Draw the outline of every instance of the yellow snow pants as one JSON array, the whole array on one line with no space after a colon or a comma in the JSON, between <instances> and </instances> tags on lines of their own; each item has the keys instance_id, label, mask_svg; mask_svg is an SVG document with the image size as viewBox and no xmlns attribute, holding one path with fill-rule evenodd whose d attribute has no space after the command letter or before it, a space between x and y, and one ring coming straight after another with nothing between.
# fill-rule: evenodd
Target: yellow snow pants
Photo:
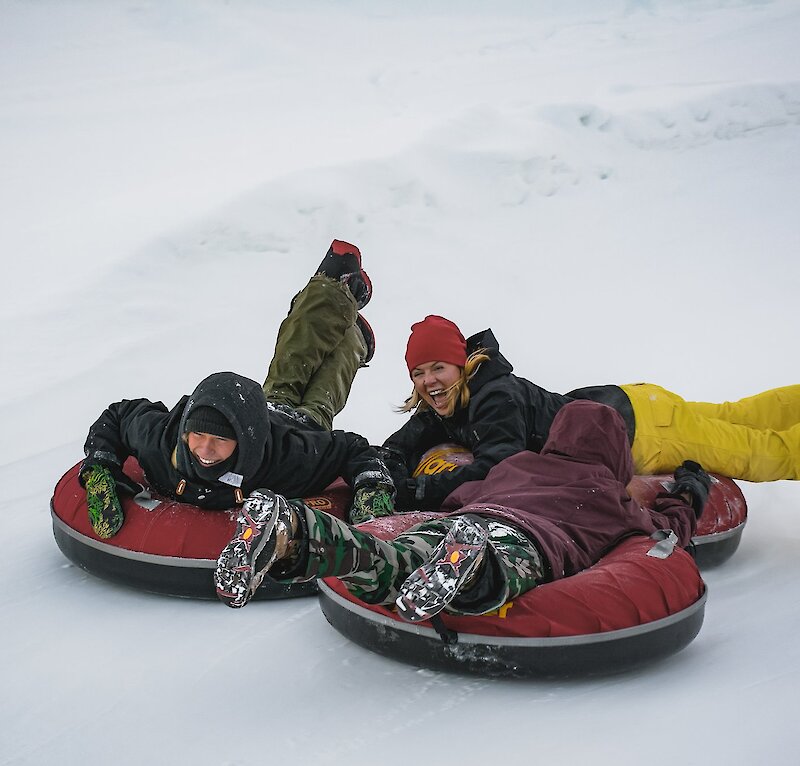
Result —
<instances>
[{"instance_id":1,"label":"yellow snow pants","mask_svg":"<svg viewBox=\"0 0 800 766\"><path fill-rule=\"evenodd\" d=\"M738 401L719 404L687 401L657 385L641 383L620 386L631 401L635 418L635 435L632 450L636 473L642 474L670 473L686 459L700 463L705 470L729 477L755 482L800 478L800 385L777 388Z\"/></svg>"}]
</instances>

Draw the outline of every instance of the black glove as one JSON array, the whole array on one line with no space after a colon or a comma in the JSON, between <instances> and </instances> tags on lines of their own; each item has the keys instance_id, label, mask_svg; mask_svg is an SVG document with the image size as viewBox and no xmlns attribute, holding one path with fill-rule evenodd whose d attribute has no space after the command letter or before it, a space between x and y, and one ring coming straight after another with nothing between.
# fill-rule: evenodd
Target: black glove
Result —
<instances>
[{"instance_id":1,"label":"black glove","mask_svg":"<svg viewBox=\"0 0 800 766\"><path fill-rule=\"evenodd\" d=\"M386 484L363 484L356 489L348 516L350 524L359 524L383 516L391 515L394 511L394 487Z\"/></svg>"},{"instance_id":2,"label":"black glove","mask_svg":"<svg viewBox=\"0 0 800 766\"><path fill-rule=\"evenodd\" d=\"M687 460L674 471L675 482L669 491L673 494L688 494L691 498L691 505L697 517L699 518L705 506L712 482L711 476L696 462Z\"/></svg>"},{"instance_id":3,"label":"black glove","mask_svg":"<svg viewBox=\"0 0 800 766\"><path fill-rule=\"evenodd\" d=\"M380 446L375 448L378 453L380 458L388 470L390 474L395 487L399 487L403 482L409 478L409 472L407 467L401 454L392 449Z\"/></svg>"},{"instance_id":4,"label":"black glove","mask_svg":"<svg viewBox=\"0 0 800 766\"><path fill-rule=\"evenodd\" d=\"M395 498L395 506L397 510L404 511L410 511L415 509L417 504L416 497L417 483L415 479L407 479L400 483L396 483L397 492Z\"/></svg>"},{"instance_id":5,"label":"black glove","mask_svg":"<svg viewBox=\"0 0 800 766\"><path fill-rule=\"evenodd\" d=\"M86 490L89 520L97 537L105 539L110 538L119 531L124 521L124 514L116 490L116 484L109 469L101 465L95 465L80 474Z\"/></svg>"}]
</instances>

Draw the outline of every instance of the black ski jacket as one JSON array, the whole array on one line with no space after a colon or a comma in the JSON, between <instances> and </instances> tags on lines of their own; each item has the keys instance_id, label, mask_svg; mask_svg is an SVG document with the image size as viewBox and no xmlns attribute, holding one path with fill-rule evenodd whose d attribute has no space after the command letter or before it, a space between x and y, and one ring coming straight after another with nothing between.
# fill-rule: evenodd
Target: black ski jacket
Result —
<instances>
[{"instance_id":1,"label":"black ski jacket","mask_svg":"<svg viewBox=\"0 0 800 766\"><path fill-rule=\"evenodd\" d=\"M467 408L458 408L451 417L443 418L431 409L415 413L405 425L385 441L380 452L391 473L398 491L397 507L402 510L417 508L436 509L454 489L465 482L483 479L491 468L507 457L525 450L539 452L546 441L555 414L571 397L548 391L523 378L514 375L512 366L500 352L498 343L491 330L487 329L467 339L467 354L482 348L489 356L469 382L470 398ZM447 442L454 442L471 449L475 461L446 473L410 478L423 454L432 447Z\"/></svg>"},{"instance_id":2,"label":"black ski jacket","mask_svg":"<svg viewBox=\"0 0 800 766\"><path fill-rule=\"evenodd\" d=\"M86 464L103 464L119 469L128 456L135 456L151 485L160 494L208 509L227 509L237 504L237 485L245 497L254 490L265 488L290 498L307 496L320 492L341 475L352 487L358 476L366 476L374 483L388 481L388 473L377 452L364 438L354 433L339 431L328 432L302 423L269 405L259 383L230 372L222 372L210 376L200 383L191 396L185 396L169 411L163 403L142 399L121 401L110 405L91 427L85 444ZM237 433L237 449L222 480L207 477L208 469L199 469L182 437L185 420L196 406L211 406L223 414Z\"/></svg>"}]
</instances>

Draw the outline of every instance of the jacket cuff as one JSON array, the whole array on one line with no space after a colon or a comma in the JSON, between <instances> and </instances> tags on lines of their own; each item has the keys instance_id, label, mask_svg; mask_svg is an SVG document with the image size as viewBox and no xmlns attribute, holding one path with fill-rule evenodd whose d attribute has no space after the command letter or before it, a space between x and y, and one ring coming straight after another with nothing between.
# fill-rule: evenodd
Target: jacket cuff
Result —
<instances>
[{"instance_id":1,"label":"jacket cuff","mask_svg":"<svg viewBox=\"0 0 800 766\"><path fill-rule=\"evenodd\" d=\"M355 491L365 486L373 487L380 486L384 487L394 492L395 486L391 476L386 468L382 466L382 469L376 469L363 471L354 477L352 486Z\"/></svg>"}]
</instances>

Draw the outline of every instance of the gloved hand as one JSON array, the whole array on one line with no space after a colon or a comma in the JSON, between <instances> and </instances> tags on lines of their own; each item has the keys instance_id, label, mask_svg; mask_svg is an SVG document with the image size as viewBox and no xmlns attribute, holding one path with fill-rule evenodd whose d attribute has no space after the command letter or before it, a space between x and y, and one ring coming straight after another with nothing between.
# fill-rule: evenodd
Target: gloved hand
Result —
<instances>
[{"instance_id":1,"label":"gloved hand","mask_svg":"<svg viewBox=\"0 0 800 766\"><path fill-rule=\"evenodd\" d=\"M375 448L381 460L386 467L391 476L393 482L396 486L409 478L409 472L402 455L398 452L392 449L382 446L375 447Z\"/></svg>"},{"instance_id":2,"label":"gloved hand","mask_svg":"<svg viewBox=\"0 0 800 766\"><path fill-rule=\"evenodd\" d=\"M417 503L416 499L417 481L414 479L406 479L405 481L396 484L397 490L395 497L395 509L402 511L408 511L415 510Z\"/></svg>"},{"instance_id":3,"label":"gloved hand","mask_svg":"<svg viewBox=\"0 0 800 766\"><path fill-rule=\"evenodd\" d=\"M711 476L696 462L687 460L674 471L675 482L670 490L671 494L687 494L692 498L691 505L699 519L706 503L712 482Z\"/></svg>"},{"instance_id":4,"label":"gloved hand","mask_svg":"<svg viewBox=\"0 0 800 766\"><path fill-rule=\"evenodd\" d=\"M359 524L383 516L391 515L394 511L394 488L385 484L372 485L368 484L356 488L352 504L349 510L348 518L350 524Z\"/></svg>"},{"instance_id":5,"label":"gloved hand","mask_svg":"<svg viewBox=\"0 0 800 766\"><path fill-rule=\"evenodd\" d=\"M124 492L134 496L144 489L143 487L125 474L122 470L120 464L114 455L107 453L91 453L84 460L81 465L79 473L81 484L85 487L85 475L94 467L99 467L106 468L110 473L118 492Z\"/></svg>"},{"instance_id":6,"label":"gloved hand","mask_svg":"<svg viewBox=\"0 0 800 766\"><path fill-rule=\"evenodd\" d=\"M106 539L111 537L118 532L124 521L124 514L117 493L115 481L110 469L101 465L94 465L81 472L81 478L86 490L88 513L89 519L96 535L100 538Z\"/></svg>"}]
</instances>

